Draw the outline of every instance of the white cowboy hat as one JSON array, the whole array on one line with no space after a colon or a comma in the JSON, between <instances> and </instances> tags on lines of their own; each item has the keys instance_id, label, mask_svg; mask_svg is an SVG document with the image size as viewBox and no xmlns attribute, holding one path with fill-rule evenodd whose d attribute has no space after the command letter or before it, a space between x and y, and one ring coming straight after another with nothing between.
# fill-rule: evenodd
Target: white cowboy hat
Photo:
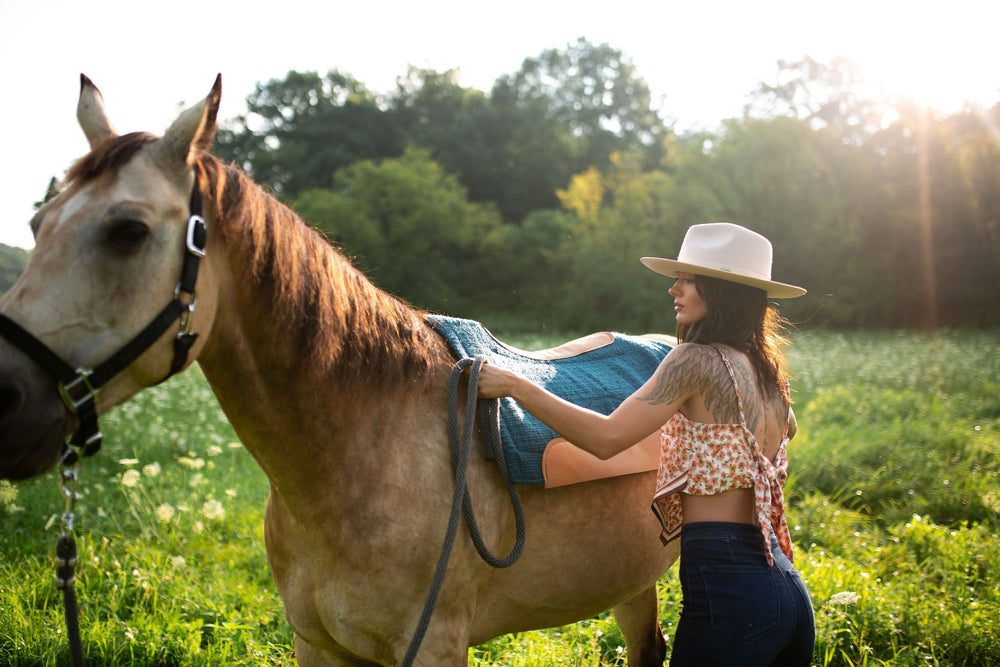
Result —
<instances>
[{"instance_id":1,"label":"white cowboy hat","mask_svg":"<svg viewBox=\"0 0 1000 667\"><path fill-rule=\"evenodd\" d=\"M688 229L676 260L653 257L642 257L641 262L655 272L673 277L682 272L719 278L765 290L769 298L791 298L801 296L807 292L804 288L771 280L772 245L764 236L738 225L724 222L693 225Z\"/></svg>"}]
</instances>

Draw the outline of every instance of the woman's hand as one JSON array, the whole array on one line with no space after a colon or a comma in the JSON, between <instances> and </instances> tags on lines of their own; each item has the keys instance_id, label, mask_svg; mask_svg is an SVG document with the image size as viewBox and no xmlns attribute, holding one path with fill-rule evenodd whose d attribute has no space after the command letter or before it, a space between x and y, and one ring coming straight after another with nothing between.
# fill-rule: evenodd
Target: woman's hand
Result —
<instances>
[{"instance_id":1,"label":"woman's hand","mask_svg":"<svg viewBox=\"0 0 1000 667\"><path fill-rule=\"evenodd\" d=\"M512 372L486 362L480 368L478 391L479 398L489 399L505 397L513 394L514 385L523 378Z\"/></svg>"}]
</instances>

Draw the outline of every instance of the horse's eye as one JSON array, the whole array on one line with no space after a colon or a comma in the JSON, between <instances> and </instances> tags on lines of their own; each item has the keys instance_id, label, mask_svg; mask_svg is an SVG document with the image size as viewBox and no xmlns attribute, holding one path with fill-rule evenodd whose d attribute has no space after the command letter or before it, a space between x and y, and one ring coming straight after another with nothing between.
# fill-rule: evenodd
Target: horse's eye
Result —
<instances>
[{"instance_id":1,"label":"horse's eye","mask_svg":"<svg viewBox=\"0 0 1000 667\"><path fill-rule=\"evenodd\" d=\"M109 230L106 237L107 244L113 249L121 251L130 251L138 249L149 236L149 228L145 223L134 220L123 220L114 224Z\"/></svg>"}]
</instances>

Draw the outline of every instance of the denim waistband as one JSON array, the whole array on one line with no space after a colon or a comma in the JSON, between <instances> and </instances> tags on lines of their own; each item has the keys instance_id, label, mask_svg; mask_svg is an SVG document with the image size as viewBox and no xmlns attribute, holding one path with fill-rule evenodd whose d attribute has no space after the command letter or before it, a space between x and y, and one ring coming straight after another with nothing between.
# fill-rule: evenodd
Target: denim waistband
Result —
<instances>
[{"instance_id":1,"label":"denim waistband","mask_svg":"<svg viewBox=\"0 0 1000 667\"><path fill-rule=\"evenodd\" d=\"M706 522L693 522L684 524L681 531L682 535L705 537L718 536L733 539L742 539L761 540L761 528L752 524L733 522L704 521Z\"/></svg>"},{"instance_id":2,"label":"denim waistband","mask_svg":"<svg viewBox=\"0 0 1000 667\"><path fill-rule=\"evenodd\" d=\"M683 525L681 533L681 557L682 565L686 556L690 565L694 560L698 562L766 563L763 538L760 527L751 524L722 522L694 522ZM775 539L770 546L772 552L779 547Z\"/></svg>"}]
</instances>

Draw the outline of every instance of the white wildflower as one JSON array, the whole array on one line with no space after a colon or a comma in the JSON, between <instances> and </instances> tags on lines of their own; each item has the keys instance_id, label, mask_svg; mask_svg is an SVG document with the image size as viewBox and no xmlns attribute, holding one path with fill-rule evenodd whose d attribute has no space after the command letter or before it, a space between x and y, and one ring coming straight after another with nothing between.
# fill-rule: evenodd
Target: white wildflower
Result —
<instances>
[{"instance_id":1,"label":"white wildflower","mask_svg":"<svg viewBox=\"0 0 1000 667\"><path fill-rule=\"evenodd\" d=\"M119 464L127 467L137 465L139 462L139 460L135 458L123 458L118 461Z\"/></svg>"},{"instance_id":2,"label":"white wildflower","mask_svg":"<svg viewBox=\"0 0 1000 667\"><path fill-rule=\"evenodd\" d=\"M165 503L158 506L155 511L158 520L163 523L168 523L175 517L175 511L174 507Z\"/></svg>"},{"instance_id":3,"label":"white wildflower","mask_svg":"<svg viewBox=\"0 0 1000 667\"><path fill-rule=\"evenodd\" d=\"M129 469L121 476L121 484L126 487L133 487L137 486L141 476L139 471L134 469Z\"/></svg>"},{"instance_id":4,"label":"white wildflower","mask_svg":"<svg viewBox=\"0 0 1000 667\"><path fill-rule=\"evenodd\" d=\"M829 603L835 605L847 606L855 604L859 601L861 596L851 591L843 591L835 594L830 598Z\"/></svg>"},{"instance_id":5,"label":"white wildflower","mask_svg":"<svg viewBox=\"0 0 1000 667\"><path fill-rule=\"evenodd\" d=\"M0 509L4 509L7 513L12 514L24 511L24 507L17 505L15 502L18 496L18 490L13 484L6 480L0 480Z\"/></svg>"},{"instance_id":6,"label":"white wildflower","mask_svg":"<svg viewBox=\"0 0 1000 667\"><path fill-rule=\"evenodd\" d=\"M170 558L170 562L171 566L175 569L182 569L187 566L186 559L182 556L174 556Z\"/></svg>"},{"instance_id":7,"label":"white wildflower","mask_svg":"<svg viewBox=\"0 0 1000 667\"><path fill-rule=\"evenodd\" d=\"M145 465L142 470L143 474L148 477L155 477L160 474L161 470L161 465L157 462Z\"/></svg>"},{"instance_id":8,"label":"white wildflower","mask_svg":"<svg viewBox=\"0 0 1000 667\"><path fill-rule=\"evenodd\" d=\"M210 457L221 455L223 451L222 448L217 445L210 445L207 450L207 455Z\"/></svg>"},{"instance_id":9,"label":"white wildflower","mask_svg":"<svg viewBox=\"0 0 1000 667\"><path fill-rule=\"evenodd\" d=\"M220 501L213 499L205 502L201 510L203 515L210 520L222 520L225 516L225 509Z\"/></svg>"},{"instance_id":10,"label":"white wildflower","mask_svg":"<svg viewBox=\"0 0 1000 667\"><path fill-rule=\"evenodd\" d=\"M996 513L1000 514L1000 493L994 491L990 491L982 496L982 502L985 507Z\"/></svg>"},{"instance_id":11,"label":"white wildflower","mask_svg":"<svg viewBox=\"0 0 1000 667\"><path fill-rule=\"evenodd\" d=\"M7 480L0 480L0 505L11 505L16 501L18 493L18 489Z\"/></svg>"},{"instance_id":12,"label":"white wildflower","mask_svg":"<svg viewBox=\"0 0 1000 667\"><path fill-rule=\"evenodd\" d=\"M192 470L199 470L203 468L205 464L204 460L200 458L194 458L183 456L178 458L178 463Z\"/></svg>"}]
</instances>

